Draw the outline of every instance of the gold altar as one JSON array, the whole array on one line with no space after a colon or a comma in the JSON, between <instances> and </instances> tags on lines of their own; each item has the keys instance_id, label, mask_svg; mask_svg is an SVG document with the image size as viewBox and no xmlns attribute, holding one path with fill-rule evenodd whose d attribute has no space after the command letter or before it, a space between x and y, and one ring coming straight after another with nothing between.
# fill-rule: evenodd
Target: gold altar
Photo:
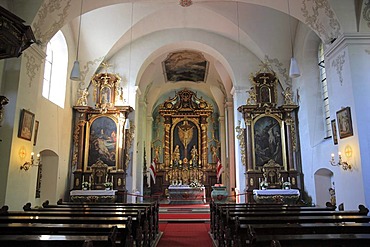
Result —
<instances>
[{"instance_id":1,"label":"gold altar","mask_svg":"<svg viewBox=\"0 0 370 247\"><path fill-rule=\"evenodd\" d=\"M176 93L176 95L166 100L158 107L158 111L154 113L153 131L152 154L153 159L156 165L157 171L156 183L151 184L151 193L154 194L160 193L164 196L170 185L175 186L189 185L195 183L205 187L207 196L210 197L211 188L216 182L216 165L220 151L220 146L218 129L214 126L218 126L218 118L214 117L215 110L210 102L202 98L197 96L195 92L187 89L183 89Z\"/></svg>"}]
</instances>

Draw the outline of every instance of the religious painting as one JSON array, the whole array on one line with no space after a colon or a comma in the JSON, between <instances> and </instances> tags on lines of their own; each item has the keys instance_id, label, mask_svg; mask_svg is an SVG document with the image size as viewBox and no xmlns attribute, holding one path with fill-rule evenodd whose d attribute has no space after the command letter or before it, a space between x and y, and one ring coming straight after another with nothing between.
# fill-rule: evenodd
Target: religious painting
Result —
<instances>
[{"instance_id":1,"label":"religious painting","mask_svg":"<svg viewBox=\"0 0 370 247\"><path fill-rule=\"evenodd\" d=\"M265 116L260 118L255 122L254 127L254 145L255 163L256 167L261 167L267 163L271 160L278 164L282 166L283 165L283 161L282 140L280 123L276 118Z\"/></svg>"},{"instance_id":2,"label":"religious painting","mask_svg":"<svg viewBox=\"0 0 370 247\"><path fill-rule=\"evenodd\" d=\"M31 141L35 115L31 112L24 109L21 111L19 126L18 133L18 137L23 139Z\"/></svg>"},{"instance_id":3,"label":"religious painting","mask_svg":"<svg viewBox=\"0 0 370 247\"><path fill-rule=\"evenodd\" d=\"M331 122L332 136L334 145L337 145L338 143L337 129L335 120L331 120Z\"/></svg>"},{"instance_id":4,"label":"religious painting","mask_svg":"<svg viewBox=\"0 0 370 247\"><path fill-rule=\"evenodd\" d=\"M200 52L191 51L187 50L176 52L170 54L163 63L164 74L166 81L175 82L184 81L201 82L205 82L208 70L208 62Z\"/></svg>"},{"instance_id":5,"label":"religious painting","mask_svg":"<svg viewBox=\"0 0 370 247\"><path fill-rule=\"evenodd\" d=\"M117 133L118 129L116 121L111 118L106 116L101 116L103 117L98 117L93 120L89 129L87 142L89 146L87 150L88 150L87 166L90 167L98 161L101 161L109 167L116 167L117 142Z\"/></svg>"},{"instance_id":6,"label":"religious painting","mask_svg":"<svg viewBox=\"0 0 370 247\"><path fill-rule=\"evenodd\" d=\"M338 130L340 138L342 139L353 135L352 122L351 118L351 114L350 107L347 107L340 110L336 112L338 126Z\"/></svg>"}]
</instances>

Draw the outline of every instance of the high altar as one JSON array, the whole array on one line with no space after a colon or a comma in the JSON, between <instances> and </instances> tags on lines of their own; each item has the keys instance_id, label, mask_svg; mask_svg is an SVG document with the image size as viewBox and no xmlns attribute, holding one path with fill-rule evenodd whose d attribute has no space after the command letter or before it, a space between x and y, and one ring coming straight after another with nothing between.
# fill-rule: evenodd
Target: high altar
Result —
<instances>
[{"instance_id":1,"label":"high altar","mask_svg":"<svg viewBox=\"0 0 370 247\"><path fill-rule=\"evenodd\" d=\"M302 181L302 177L300 171L298 138L297 117L298 106L293 101L291 89L289 86L291 82L287 80L285 89L274 72L267 64L263 64L262 69L250 77L253 86L248 90L249 96L246 103L237 109L242 113L245 124L245 128L237 127L242 157L242 161L246 168L245 178L246 186L246 202L257 203L273 202L280 203L296 203L299 199ZM283 190L284 185L289 184L289 190ZM262 185L267 190L261 190Z\"/></svg>"},{"instance_id":2,"label":"high altar","mask_svg":"<svg viewBox=\"0 0 370 247\"><path fill-rule=\"evenodd\" d=\"M191 184L203 189L206 197L210 198L211 186L217 183L216 174L216 165L220 152L218 110L214 110L214 102L207 100L202 97L198 97L196 93L188 89L183 89L178 92L171 98L163 102L156 110L153 115L154 119L153 128L152 156L155 163L157 172L156 183L151 182L151 193L166 196L173 196L174 187L186 187ZM177 196L180 193L190 195L191 188L177 191Z\"/></svg>"},{"instance_id":3,"label":"high altar","mask_svg":"<svg viewBox=\"0 0 370 247\"><path fill-rule=\"evenodd\" d=\"M122 91L120 87L120 78L117 74L105 73L98 73L93 76L88 86L84 89L80 89L80 96L74 109L74 118L75 116L73 139L73 158L72 162L73 172L73 188L70 194L70 200L87 201L116 201L124 202L126 193L126 172L129 162L129 151L133 136L133 125L129 128L125 128L129 122L129 113L134 110L129 106L124 106ZM106 191L107 186L112 190ZM94 96L92 98L88 97L90 95Z\"/></svg>"}]
</instances>

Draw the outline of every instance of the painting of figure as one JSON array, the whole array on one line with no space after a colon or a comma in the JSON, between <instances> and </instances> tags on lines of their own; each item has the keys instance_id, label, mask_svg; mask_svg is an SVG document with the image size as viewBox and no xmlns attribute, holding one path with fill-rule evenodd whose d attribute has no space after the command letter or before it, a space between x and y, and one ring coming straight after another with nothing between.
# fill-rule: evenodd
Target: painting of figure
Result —
<instances>
[{"instance_id":1,"label":"painting of figure","mask_svg":"<svg viewBox=\"0 0 370 247\"><path fill-rule=\"evenodd\" d=\"M170 54L163 63L163 67L166 77L166 81L175 82L184 81L201 82L205 82L208 69L208 62L201 53L193 51L184 50L184 51L175 52Z\"/></svg>"},{"instance_id":2,"label":"painting of figure","mask_svg":"<svg viewBox=\"0 0 370 247\"><path fill-rule=\"evenodd\" d=\"M254 139L255 159L255 163L257 167L262 166L272 159L278 164L283 165L282 148L282 142L280 124L275 118L271 117L262 117L255 122L254 129Z\"/></svg>"},{"instance_id":3,"label":"painting of figure","mask_svg":"<svg viewBox=\"0 0 370 247\"><path fill-rule=\"evenodd\" d=\"M117 149L116 151L117 143L117 126L116 122L112 119L108 117L97 117L92 123L90 129L89 141L89 145L88 166L93 165L96 161L100 160L109 166L112 167L116 166L116 157Z\"/></svg>"}]
</instances>

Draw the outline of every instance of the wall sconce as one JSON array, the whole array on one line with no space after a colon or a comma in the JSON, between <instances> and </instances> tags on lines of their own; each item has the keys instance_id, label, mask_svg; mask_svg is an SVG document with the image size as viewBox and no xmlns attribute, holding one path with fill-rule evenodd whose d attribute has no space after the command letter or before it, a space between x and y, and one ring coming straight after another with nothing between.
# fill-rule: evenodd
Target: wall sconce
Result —
<instances>
[{"instance_id":1,"label":"wall sconce","mask_svg":"<svg viewBox=\"0 0 370 247\"><path fill-rule=\"evenodd\" d=\"M29 168L33 166L37 166L41 165L41 161L40 154L37 154L37 158L35 163L34 157L34 153L32 151L31 155L31 159L29 163L28 161L24 163L24 164L20 166L20 170L25 170L25 171L29 170Z\"/></svg>"},{"instance_id":2,"label":"wall sconce","mask_svg":"<svg viewBox=\"0 0 370 247\"><path fill-rule=\"evenodd\" d=\"M345 161L342 161L342 157L341 152L338 152L338 157L339 159L338 163L336 163L334 157L334 153L331 154L331 158L330 163L332 166L342 166L343 170L351 170L352 168L352 166Z\"/></svg>"}]
</instances>

